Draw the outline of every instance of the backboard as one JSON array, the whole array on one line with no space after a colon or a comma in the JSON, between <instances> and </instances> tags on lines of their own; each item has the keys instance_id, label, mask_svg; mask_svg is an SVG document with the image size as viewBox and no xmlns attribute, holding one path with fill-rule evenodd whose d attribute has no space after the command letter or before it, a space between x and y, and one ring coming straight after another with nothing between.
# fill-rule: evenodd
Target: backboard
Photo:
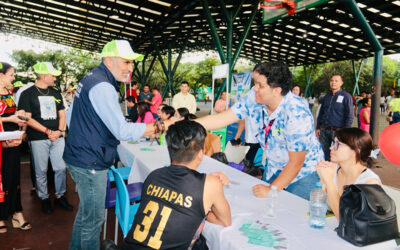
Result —
<instances>
[{"instance_id":1,"label":"backboard","mask_svg":"<svg viewBox=\"0 0 400 250\"><path fill-rule=\"evenodd\" d=\"M263 18L262 23L264 24L269 23L283 17L284 16L288 15L288 10L285 8L271 9L267 8L263 8ZM327 2L330 0L295 0L295 5L296 12L322 4ZM263 1L264 6L265 5L275 5L280 4L283 2L281 1L275 1L271 0L273 1Z\"/></svg>"}]
</instances>

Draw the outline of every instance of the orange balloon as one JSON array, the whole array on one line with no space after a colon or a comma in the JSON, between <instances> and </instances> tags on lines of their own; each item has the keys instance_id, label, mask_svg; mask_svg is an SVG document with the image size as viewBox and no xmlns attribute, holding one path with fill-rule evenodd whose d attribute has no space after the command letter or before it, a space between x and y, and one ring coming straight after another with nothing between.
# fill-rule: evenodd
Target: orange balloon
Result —
<instances>
[{"instance_id":1,"label":"orange balloon","mask_svg":"<svg viewBox=\"0 0 400 250\"><path fill-rule=\"evenodd\" d=\"M400 123L396 123L387 127L383 130L379 136L379 140L378 143L380 150L387 160L397 165L400 165L400 156L399 152L400 146Z\"/></svg>"}]
</instances>

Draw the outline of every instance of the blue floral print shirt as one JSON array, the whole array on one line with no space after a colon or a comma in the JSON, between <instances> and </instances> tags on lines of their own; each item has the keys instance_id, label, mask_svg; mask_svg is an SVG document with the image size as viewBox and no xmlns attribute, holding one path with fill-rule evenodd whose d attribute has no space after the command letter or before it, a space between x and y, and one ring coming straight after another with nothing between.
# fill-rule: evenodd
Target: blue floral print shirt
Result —
<instances>
[{"instance_id":1,"label":"blue floral print shirt","mask_svg":"<svg viewBox=\"0 0 400 250\"><path fill-rule=\"evenodd\" d=\"M289 161L289 152L307 151L303 166L298 174L291 183L293 183L315 171L315 167L319 161L323 160L324 156L322 148L316 136L313 116L309 108L300 97L295 95L290 92L284 97L279 105L273 113L269 116L265 105L258 104L255 100L255 91L252 89L231 108L240 120L250 116L256 123L260 124L257 134L257 139L263 149L265 145L265 138L266 134L263 128L267 127L271 120L275 120L268 135L268 145L266 149L267 158L266 175L267 180L275 175L279 175ZM258 106L262 105L262 111Z\"/></svg>"}]
</instances>

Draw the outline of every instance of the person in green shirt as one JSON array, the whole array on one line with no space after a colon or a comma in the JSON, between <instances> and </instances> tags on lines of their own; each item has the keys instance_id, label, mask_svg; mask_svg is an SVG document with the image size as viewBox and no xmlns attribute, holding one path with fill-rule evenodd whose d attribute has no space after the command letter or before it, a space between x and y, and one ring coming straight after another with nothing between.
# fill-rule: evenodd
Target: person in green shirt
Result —
<instances>
[{"instance_id":1,"label":"person in green shirt","mask_svg":"<svg viewBox=\"0 0 400 250\"><path fill-rule=\"evenodd\" d=\"M392 118L390 122L389 120L389 123L390 125L395 123L400 122L400 91L396 91L395 93L395 97L390 100L388 108L389 108L389 117L391 114Z\"/></svg>"}]
</instances>

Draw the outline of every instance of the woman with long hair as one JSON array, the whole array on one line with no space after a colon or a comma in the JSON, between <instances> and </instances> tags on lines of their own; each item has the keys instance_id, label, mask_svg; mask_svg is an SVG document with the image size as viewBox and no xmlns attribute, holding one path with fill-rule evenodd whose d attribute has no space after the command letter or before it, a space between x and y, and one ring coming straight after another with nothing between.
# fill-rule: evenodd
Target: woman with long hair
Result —
<instances>
[{"instance_id":1,"label":"woman with long hair","mask_svg":"<svg viewBox=\"0 0 400 250\"><path fill-rule=\"evenodd\" d=\"M339 221L339 201L344 189L344 186L352 184L377 184L381 185L381 180L374 172L367 168L373 146L372 139L370 135L365 131L358 128L343 128L343 129L336 131L334 140L330 149L331 161L323 161L319 162L316 168L319 176L323 184L323 188L327 194L330 207Z\"/></svg>"},{"instance_id":2,"label":"woman with long hair","mask_svg":"<svg viewBox=\"0 0 400 250\"><path fill-rule=\"evenodd\" d=\"M1 172L3 189L5 193L4 202L0 203L0 233L6 233L7 229L4 222L12 215L12 223L14 228L19 228L22 230L27 230L31 229L31 225L24 218L22 212L21 197L20 174L20 147L21 139L2 142L2 153ZM8 63L0 62L0 102L4 107L1 119L3 123L1 127L2 131L10 131L19 130L19 126L25 126L25 121L19 118L20 115L24 116L24 111L17 111L16 105L13 98L13 94L10 90L10 87L15 79L14 72L14 68Z\"/></svg>"},{"instance_id":3,"label":"woman with long hair","mask_svg":"<svg viewBox=\"0 0 400 250\"><path fill-rule=\"evenodd\" d=\"M175 115L177 119L184 118L188 115L190 114L188 109L184 107L180 107L182 108L179 108L176 110Z\"/></svg>"},{"instance_id":4,"label":"woman with long hair","mask_svg":"<svg viewBox=\"0 0 400 250\"><path fill-rule=\"evenodd\" d=\"M150 109L149 104L148 104L144 102L139 102L137 105L138 114L138 118L136 122L137 123L147 123L154 122L155 120L153 115L150 111Z\"/></svg>"}]
</instances>

